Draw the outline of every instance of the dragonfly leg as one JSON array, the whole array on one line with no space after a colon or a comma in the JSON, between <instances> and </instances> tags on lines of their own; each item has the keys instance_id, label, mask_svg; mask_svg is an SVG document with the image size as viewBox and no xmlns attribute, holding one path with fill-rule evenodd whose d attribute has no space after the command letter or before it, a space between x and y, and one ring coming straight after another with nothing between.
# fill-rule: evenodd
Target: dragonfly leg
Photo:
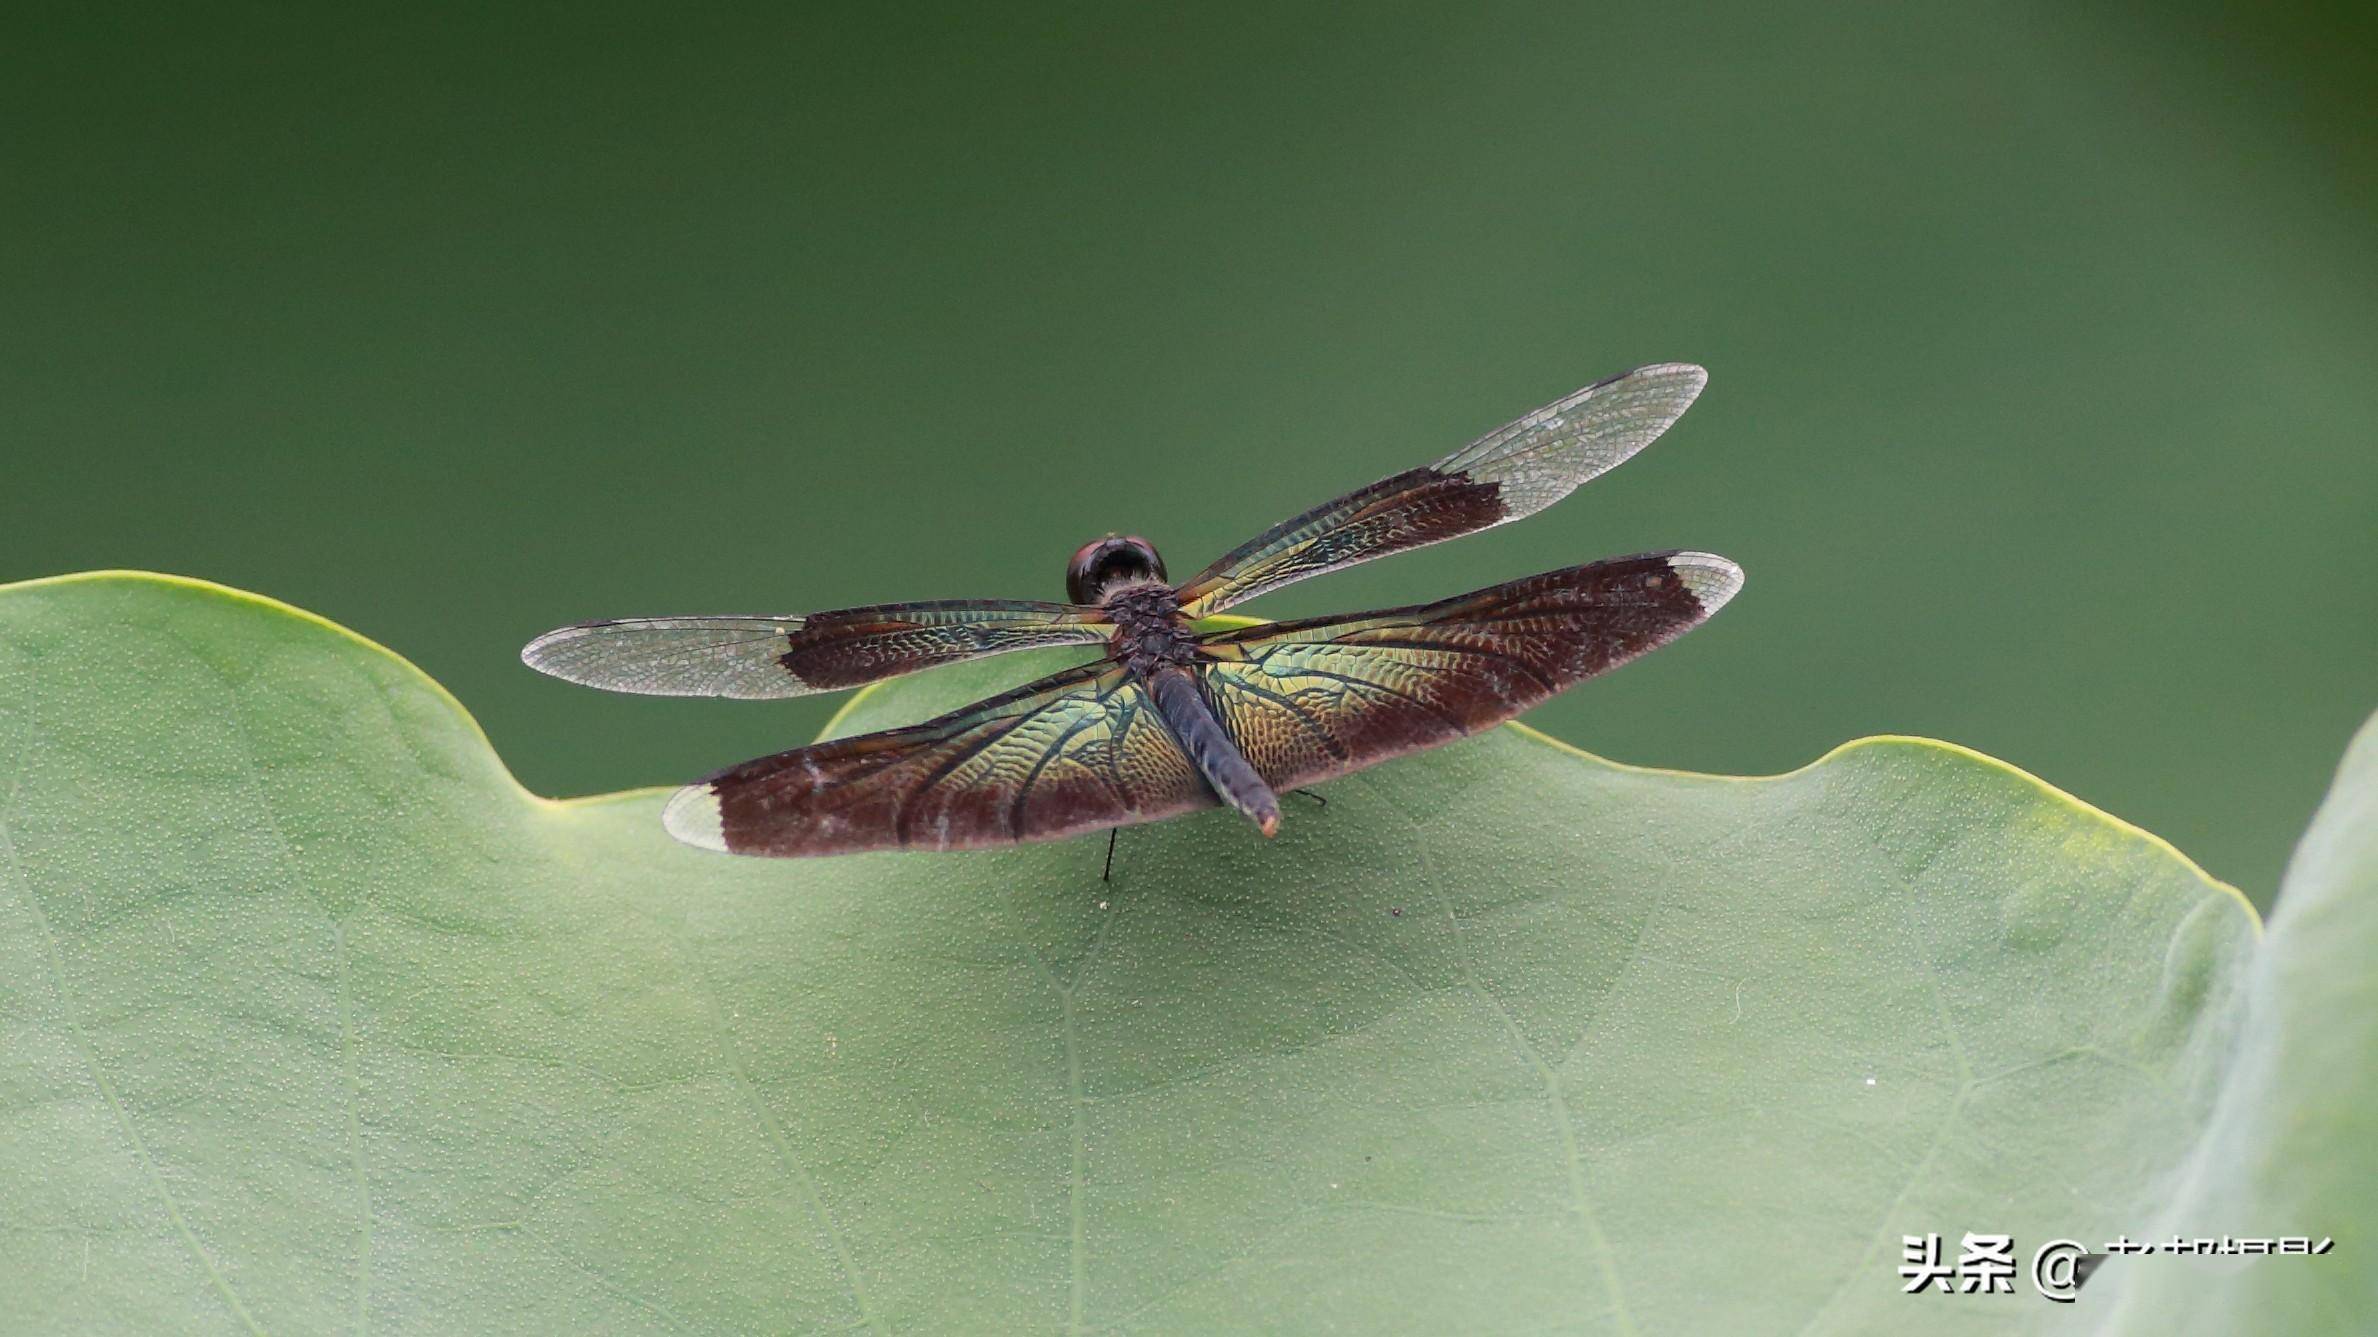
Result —
<instances>
[{"instance_id":1,"label":"dragonfly leg","mask_svg":"<svg viewBox=\"0 0 2378 1337\"><path fill-rule=\"evenodd\" d=\"M1113 859L1120 827L1109 829L1109 841L1106 852L1105 863L1101 877L1102 883L1111 881Z\"/></svg>"},{"instance_id":2,"label":"dragonfly leg","mask_svg":"<svg viewBox=\"0 0 2378 1337\"><path fill-rule=\"evenodd\" d=\"M1324 809L1328 806L1328 801L1325 796L1311 789L1301 788L1289 791L1311 800Z\"/></svg>"}]
</instances>

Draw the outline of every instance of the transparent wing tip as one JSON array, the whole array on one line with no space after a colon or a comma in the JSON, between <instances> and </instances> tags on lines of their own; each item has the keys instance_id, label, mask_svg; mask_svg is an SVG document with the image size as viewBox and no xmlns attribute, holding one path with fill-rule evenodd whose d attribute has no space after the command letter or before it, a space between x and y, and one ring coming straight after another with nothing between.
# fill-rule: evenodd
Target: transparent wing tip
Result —
<instances>
[{"instance_id":1,"label":"transparent wing tip","mask_svg":"<svg viewBox=\"0 0 2378 1337\"><path fill-rule=\"evenodd\" d=\"M557 628L533 639L521 651L522 662L541 673L579 685L639 695L704 696L755 699L799 695L812 689L784 668L779 656L788 636L802 629L803 619L763 615L598 619Z\"/></svg>"},{"instance_id":2,"label":"transparent wing tip","mask_svg":"<svg viewBox=\"0 0 2378 1337\"><path fill-rule=\"evenodd\" d=\"M521 662L541 673L570 683L612 690L653 691L622 672L618 660L622 642L616 634L623 624L615 621L603 620L568 625L539 635L521 649Z\"/></svg>"},{"instance_id":3,"label":"transparent wing tip","mask_svg":"<svg viewBox=\"0 0 2378 1337\"><path fill-rule=\"evenodd\" d=\"M1680 417L1696 400L1708 382L1708 371L1696 363L1648 363L1581 392L1581 398L1620 390L1628 403L1641 405L1638 411L1658 424L1653 436Z\"/></svg>"},{"instance_id":4,"label":"transparent wing tip","mask_svg":"<svg viewBox=\"0 0 2378 1337\"><path fill-rule=\"evenodd\" d=\"M1670 566L1701 605L1705 616L1714 614L1739 592L1746 578L1743 569L1730 559L1706 552L1687 551L1674 554L1668 559Z\"/></svg>"},{"instance_id":5,"label":"transparent wing tip","mask_svg":"<svg viewBox=\"0 0 2378 1337\"><path fill-rule=\"evenodd\" d=\"M688 845L719 852L727 852L720 805L709 784L688 785L678 790L665 805L662 816L663 827L676 839Z\"/></svg>"},{"instance_id":6,"label":"transparent wing tip","mask_svg":"<svg viewBox=\"0 0 2378 1337\"><path fill-rule=\"evenodd\" d=\"M1613 378L1612 381L1631 380L1654 381L1668 383L1689 395L1696 395L1706 386L1708 375L1707 369L1697 364L1678 362L1663 362L1643 365Z\"/></svg>"},{"instance_id":7,"label":"transparent wing tip","mask_svg":"<svg viewBox=\"0 0 2378 1337\"><path fill-rule=\"evenodd\" d=\"M542 633L526 644L520 652L522 662L533 669L552 676L573 680L569 671L567 646L589 634L591 624L574 624Z\"/></svg>"}]
</instances>

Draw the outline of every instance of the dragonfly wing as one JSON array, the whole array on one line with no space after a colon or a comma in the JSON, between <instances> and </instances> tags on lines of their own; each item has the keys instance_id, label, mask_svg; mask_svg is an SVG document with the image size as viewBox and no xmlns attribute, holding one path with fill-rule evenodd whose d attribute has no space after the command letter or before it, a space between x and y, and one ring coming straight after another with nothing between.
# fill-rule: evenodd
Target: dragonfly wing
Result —
<instances>
[{"instance_id":1,"label":"dragonfly wing","mask_svg":"<svg viewBox=\"0 0 2378 1337\"><path fill-rule=\"evenodd\" d=\"M1707 381L1704 369L1688 364L1656 364L1611 377L1538 409L1429 466L1408 471L1313 509L1252 539L1176 588L1190 616L1202 617L1298 580L1401 551L1451 539L1533 514L1636 453L1664 432L1693 402Z\"/></svg>"},{"instance_id":2,"label":"dragonfly wing","mask_svg":"<svg viewBox=\"0 0 2378 1337\"><path fill-rule=\"evenodd\" d=\"M802 856L903 848L955 850L1043 840L1166 817L1216 802L1163 723L1140 683L1111 661L1100 661L1049 677L918 725L812 745L735 766L679 791L664 811L667 828L686 843L740 854Z\"/></svg>"},{"instance_id":3,"label":"dragonfly wing","mask_svg":"<svg viewBox=\"0 0 2378 1337\"><path fill-rule=\"evenodd\" d=\"M1365 614L1261 625L1208 637L1200 645L1212 659L1202 668L1205 692L1240 748L1273 788L1286 789L1364 768L1390 758L1465 737L1512 718L1566 688L1667 643L1705 620L1740 588L1741 571L1734 563L1708 553L1676 552L1627 557L1539 575L1434 603Z\"/></svg>"},{"instance_id":4,"label":"dragonfly wing","mask_svg":"<svg viewBox=\"0 0 2378 1337\"><path fill-rule=\"evenodd\" d=\"M841 689L974 657L1042 646L1104 643L1110 631L1103 614L1093 608L1042 602L957 600L869 606L796 616L696 616L600 620L559 628L536 638L521 653L529 666L564 680L614 691L659 695L777 698Z\"/></svg>"}]
</instances>

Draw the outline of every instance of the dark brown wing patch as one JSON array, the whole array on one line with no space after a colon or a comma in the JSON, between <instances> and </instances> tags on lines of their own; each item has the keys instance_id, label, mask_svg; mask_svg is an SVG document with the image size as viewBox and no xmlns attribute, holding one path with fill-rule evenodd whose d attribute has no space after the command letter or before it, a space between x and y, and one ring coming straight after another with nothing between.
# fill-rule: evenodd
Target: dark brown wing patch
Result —
<instances>
[{"instance_id":1,"label":"dark brown wing patch","mask_svg":"<svg viewBox=\"0 0 2378 1337\"><path fill-rule=\"evenodd\" d=\"M1103 641L1109 632L1104 616L1094 608L1030 602L946 601L870 606L812 614L777 659L787 672L815 691L835 690L975 657L1034 647Z\"/></svg>"},{"instance_id":2,"label":"dark brown wing patch","mask_svg":"<svg viewBox=\"0 0 2378 1337\"><path fill-rule=\"evenodd\" d=\"M1506 518L1499 485L1425 467L1406 471L1309 511L1239 546L1175 590L1192 619L1286 584L1347 565L1457 537L1496 525Z\"/></svg>"},{"instance_id":3,"label":"dark brown wing patch","mask_svg":"<svg viewBox=\"0 0 2378 1337\"><path fill-rule=\"evenodd\" d=\"M1308 576L1460 536L1532 514L1632 456L1663 433L1690 406L1707 380L1699 366L1670 363L1641 367L1585 387L1487 434L1429 466L1407 471L1306 512L1251 539L1175 589L1188 616L1200 618Z\"/></svg>"},{"instance_id":4,"label":"dark brown wing patch","mask_svg":"<svg viewBox=\"0 0 2378 1337\"><path fill-rule=\"evenodd\" d=\"M1518 715L1559 691L1667 643L1705 620L1739 588L1742 573L1731 561L1707 553L1676 552L1622 558L1540 575L1430 604L1359 615L1309 619L1220 633L1200 643L1211 660L1202 669L1207 695L1242 751L1274 789L1289 789L1473 734Z\"/></svg>"},{"instance_id":5,"label":"dark brown wing patch","mask_svg":"<svg viewBox=\"0 0 2378 1337\"><path fill-rule=\"evenodd\" d=\"M1042 840L1166 817L1215 802L1188 759L1161 723L1139 682L1108 660L1060 673L919 725L805 747L744 763L679 791L663 816L670 832L689 843L740 854L803 856L903 848L956 850Z\"/></svg>"}]
</instances>

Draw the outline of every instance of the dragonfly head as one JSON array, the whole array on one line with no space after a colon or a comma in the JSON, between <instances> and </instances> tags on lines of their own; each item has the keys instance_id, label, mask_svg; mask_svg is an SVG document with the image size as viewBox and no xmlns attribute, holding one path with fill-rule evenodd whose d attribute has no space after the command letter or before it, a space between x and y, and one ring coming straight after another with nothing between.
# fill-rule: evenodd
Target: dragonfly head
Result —
<instances>
[{"instance_id":1,"label":"dragonfly head","mask_svg":"<svg viewBox=\"0 0 2378 1337\"><path fill-rule=\"evenodd\" d=\"M1149 541L1139 537L1112 534L1082 546L1073 556L1067 570L1067 589L1070 600L1078 604L1096 604L1106 589L1117 583L1135 580L1167 580L1163 561Z\"/></svg>"}]
</instances>

